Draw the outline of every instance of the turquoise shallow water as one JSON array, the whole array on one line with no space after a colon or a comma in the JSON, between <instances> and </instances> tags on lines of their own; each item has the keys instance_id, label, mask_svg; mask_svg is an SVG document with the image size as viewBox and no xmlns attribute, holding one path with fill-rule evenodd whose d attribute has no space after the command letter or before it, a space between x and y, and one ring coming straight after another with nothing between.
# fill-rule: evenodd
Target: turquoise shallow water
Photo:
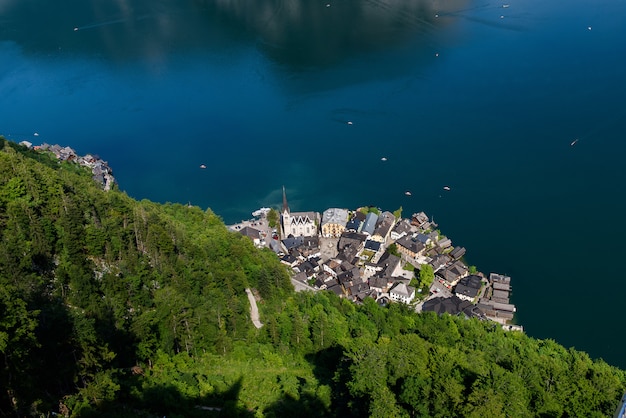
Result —
<instances>
[{"instance_id":1,"label":"turquoise shallow water","mask_svg":"<svg viewBox=\"0 0 626 418\"><path fill-rule=\"evenodd\" d=\"M293 210L323 210L331 206L355 207L369 203L393 210L402 205L405 215L422 209L435 218L444 233L468 249L467 260L485 272L495 271L512 275L518 318L531 336L558 340L625 368L622 334L624 289L621 285L625 227L624 169L626 120L626 3L619 0L555 2L537 1L483 2L452 0L445 2L417 1L316 2L152 1L127 1L104 5L97 1L67 1L62 9L54 2L40 0L0 2L0 133L14 140L28 139L72 146L81 153L97 153L110 163L122 188L134 197L194 204L212 209L230 223L247 217L259 206L281 205L280 188L284 184Z\"/></svg>"}]
</instances>

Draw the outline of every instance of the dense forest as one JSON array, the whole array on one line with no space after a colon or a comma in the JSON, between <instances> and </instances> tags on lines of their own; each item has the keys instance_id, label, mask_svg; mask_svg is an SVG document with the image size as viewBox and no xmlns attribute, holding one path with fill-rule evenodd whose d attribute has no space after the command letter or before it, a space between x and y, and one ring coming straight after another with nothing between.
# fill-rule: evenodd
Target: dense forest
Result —
<instances>
[{"instance_id":1,"label":"dense forest","mask_svg":"<svg viewBox=\"0 0 626 418\"><path fill-rule=\"evenodd\" d=\"M195 207L134 200L118 190L102 191L87 170L71 163L60 163L54 156L30 150L0 137L0 416L210 417L215 416L280 417L284 416L463 417L596 417L612 415L626 387L626 373L582 352L564 348L553 341L533 339L521 333L506 332L494 323L429 313L417 314L401 303L380 307L371 299L359 306L326 292L293 292L288 273L270 250L257 250L248 239L227 229L218 215ZM252 288L257 295L263 328L253 327L245 288Z\"/></svg>"}]
</instances>

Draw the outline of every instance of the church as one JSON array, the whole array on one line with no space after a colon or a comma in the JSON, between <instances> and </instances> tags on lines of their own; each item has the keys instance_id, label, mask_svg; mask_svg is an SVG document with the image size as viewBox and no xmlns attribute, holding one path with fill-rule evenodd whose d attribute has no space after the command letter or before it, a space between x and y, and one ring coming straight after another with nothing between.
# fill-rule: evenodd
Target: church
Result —
<instances>
[{"instance_id":1,"label":"church","mask_svg":"<svg viewBox=\"0 0 626 418\"><path fill-rule=\"evenodd\" d=\"M290 236L296 237L301 236L309 237L318 235L319 219L319 213L315 212L291 212L287 203L286 191L283 185L283 206L281 216L282 239L286 238Z\"/></svg>"}]
</instances>

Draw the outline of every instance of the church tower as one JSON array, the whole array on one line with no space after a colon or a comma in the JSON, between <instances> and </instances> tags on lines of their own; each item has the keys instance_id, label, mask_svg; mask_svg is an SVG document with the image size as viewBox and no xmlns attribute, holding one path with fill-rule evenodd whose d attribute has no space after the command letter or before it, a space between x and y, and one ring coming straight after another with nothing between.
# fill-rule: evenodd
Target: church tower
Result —
<instances>
[{"instance_id":1,"label":"church tower","mask_svg":"<svg viewBox=\"0 0 626 418\"><path fill-rule=\"evenodd\" d=\"M283 185L282 189L283 197L283 204L281 216L281 237L286 238L288 234L288 229L290 214L286 194L285 186Z\"/></svg>"},{"instance_id":2,"label":"church tower","mask_svg":"<svg viewBox=\"0 0 626 418\"><path fill-rule=\"evenodd\" d=\"M287 201L286 193L284 185L283 186L282 190L283 196L283 205L282 212L283 214L288 213L289 213L289 209Z\"/></svg>"},{"instance_id":3,"label":"church tower","mask_svg":"<svg viewBox=\"0 0 626 418\"><path fill-rule=\"evenodd\" d=\"M319 220L319 214L315 212L291 212L287 200L285 187L283 185L283 206L281 216L281 225L282 239L288 238L290 236L295 237L304 236L308 237L317 235Z\"/></svg>"}]
</instances>

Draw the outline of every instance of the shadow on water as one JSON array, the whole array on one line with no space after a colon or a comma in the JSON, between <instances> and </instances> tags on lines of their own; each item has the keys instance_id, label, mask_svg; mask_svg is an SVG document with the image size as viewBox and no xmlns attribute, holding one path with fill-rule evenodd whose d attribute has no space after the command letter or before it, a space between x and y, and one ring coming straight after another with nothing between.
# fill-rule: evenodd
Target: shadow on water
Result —
<instances>
[{"instance_id":1,"label":"shadow on water","mask_svg":"<svg viewBox=\"0 0 626 418\"><path fill-rule=\"evenodd\" d=\"M452 14L457 10L462 10L468 0L449 0L439 9L429 0L402 0L393 2L389 0L353 0L313 2L305 0L273 0L261 2L245 2L226 0L147 1L143 0L112 2L70 0L62 8L53 3L36 0L7 0L0 8L3 18L0 40L14 41L26 51L49 54L67 51L118 60L159 57L191 48L231 51L239 42L254 43L261 52L277 63L294 68L326 67L343 61L352 56L401 44L410 39L420 38L426 44L434 42L433 35L452 21L435 18L439 14Z\"/></svg>"}]
</instances>

